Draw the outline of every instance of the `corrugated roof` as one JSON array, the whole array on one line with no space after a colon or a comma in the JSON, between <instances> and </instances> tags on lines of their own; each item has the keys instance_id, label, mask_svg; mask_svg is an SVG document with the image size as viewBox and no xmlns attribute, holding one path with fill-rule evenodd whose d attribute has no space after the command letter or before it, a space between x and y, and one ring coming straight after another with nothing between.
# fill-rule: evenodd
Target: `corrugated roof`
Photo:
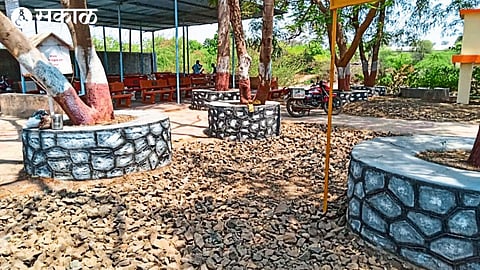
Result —
<instances>
[{"instance_id":1,"label":"corrugated roof","mask_svg":"<svg viewBox=\"0 0 480 270\"><path fill-rule=\"evenodd\" d=\"M174 17L174 0L87 0L87 7L99 9L96 13L98 20L96 26L118 27L118 15L117 11L120 7L122 28L133 29L141 29L147 31L175 28ZM178 0L178 18L179 26L190 26L217 23L217 8L209 5L209 0ZM29 8L33 13L35 9L57 9L62 8L59 0L19 0L19 6ZM0 1L0 8L4 13L5 9L5 0Z\"/></svg>"}]
</instances>

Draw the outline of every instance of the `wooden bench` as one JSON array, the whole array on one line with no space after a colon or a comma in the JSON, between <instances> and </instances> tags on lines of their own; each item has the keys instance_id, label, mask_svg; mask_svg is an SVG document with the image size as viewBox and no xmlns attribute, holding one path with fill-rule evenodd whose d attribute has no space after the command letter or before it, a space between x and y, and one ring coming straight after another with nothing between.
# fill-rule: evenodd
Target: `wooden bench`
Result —
<instances>
[{"instance_id":1,"label":"wooden bench","mask_svg":"<svg viewBox=\"0 0 480 270\"><path fill-rule=\"evenodd\" d=\"M185 92L185 97L191 97L191 93L193 89L192 86L191 78L189 77L180 77L180 87L179 87L181 92ZM176 77L167 77L168 85L169 85L176 89Z\"/></svg>"},{"instance_id":2,"label":"wooden bench","mask_svg":"<svg viewBox=\"0 0 480 270\"><path fill-rule=\"evenodd\" d=\"M123 83L121 82L112 82L114 83L109 83L109 86L111 97L115 107L127 107L127 108L131 107L131 99L133 95L132 93L124 93L125 88ZM121 102L124 101L124 103Z\"/></svg>"},{"instance_id":3,"label":"wooden bench","mask_svg":"<svg viewBox=\"0 0 480 270\"><path fill-rule=\"evenodd\" d=\"M130 89L136 89L140 88L140 80L146 80L148 76L144 75L128 75L124 77L124 81L123 82L125 86L126 87Z\"/></svg>"},{"instance_id":4,"label":"wooden bench","mask_svg":"<svg viewBox=\"0 0 480 270\"><path fill-rule=\"evenodd\" d=\"M186 92L185 93L185 97L191 97L193 88L192 86L192 82L190 77L180 77L180 91Z\"/></svg>"},{"instance_id":5,"label":"wooden bench","mask_svg":"<svg viewBox=\"0 0 480 270\"><path fill-rule=\"evenodd\" d=\"M160 101L166 100L167 101L173 101L173 97L175 90L168 84L167 80L163 79L157 80L140 80L140 90L142 93L142 102L147 104L147 99L149 99L149 103L151 104L155 103L155 98L158 94Z\"/></svg>"},{"instance_id":6,"label":"wooden bench","mask_svg":"<svg viewBox=\"0 0 480 270\"><path fill-rule=\"evenodd\" d=\"M214 83L212 83L212 81L210 77L204 76L198 77L200 76L193 76L192 78L191 76L192 88L199 89L207 89L212 88L214 87Z\"/></svg>"}]
</instances>

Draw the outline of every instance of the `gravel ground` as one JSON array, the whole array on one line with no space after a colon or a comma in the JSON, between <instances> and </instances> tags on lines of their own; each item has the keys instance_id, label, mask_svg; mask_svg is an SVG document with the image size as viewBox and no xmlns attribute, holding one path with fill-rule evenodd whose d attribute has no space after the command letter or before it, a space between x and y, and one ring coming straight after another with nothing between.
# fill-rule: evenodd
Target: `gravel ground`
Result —
<instances>
[{"instance_id":1,"label":"gravel ground","mask_svg":"<svg viewBox=\"0 0 480 270\"><path fill-rule=\"evenodd\" d=\"M47 189L42 194L4 197L0 201L0 269L39 269L46 266L56 269L290 269L415 269L411 265L401 262L393 256L374 249L350 232L346 225L346 184L349 156L352 146L363 140L390 134L341 128L333 128L330 178L329 211L324 215L322 211L325 141L325 126L316 124L283 124L281 136L260 141L241 143L218 141L188 142L175 146L172 164L162 170L131 175L106 183L99 183L92 187L70 190L51 191Z\"/></svg>"},{"instance_id":2,"label":"gravel ground","mask_svg":"<svg viewBox=\"0 0 480 270\"><path fill-rule=\"evenodd\" d=\"M397 119L412 120L421 120L441 122L456 122L480 124L480 101L471 101L470 105L451 103L433 103L419 99L407 98L402 98L386 96L384 97L375 97L371 98L367 101L349 103L344 106L343 113L351 115L362 116L380 117Z\"/></svg>"}]
</instances>

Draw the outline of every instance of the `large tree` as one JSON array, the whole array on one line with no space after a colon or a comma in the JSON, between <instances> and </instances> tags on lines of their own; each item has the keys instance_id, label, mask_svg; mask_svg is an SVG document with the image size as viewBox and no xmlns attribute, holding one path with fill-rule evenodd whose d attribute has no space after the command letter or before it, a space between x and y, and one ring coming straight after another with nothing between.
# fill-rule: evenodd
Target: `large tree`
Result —
<instances>
[{"instance_id":1,"label":"large tree","mask_svg":"<svg viewBox=\"0 0 480 270\"><path fill-rule=\"evenodd\" d=\"M377 17L372 24L373 31L366 31L360 40L358 49L362 65L362 70L364 78L364 86L374 86L375 84L379 66L378 59L380 48L384 41L385 22L387 9L388 5L385 0L381 0ZM356 8L353 13L352 24L355 30L359 31L360 26L359 17L362 10L361 8Z\"/></svg>"},{"instance_id":2,"label":"large tree","mask_svg":"<svg viewBox=\"0 0 480 270\"><path fill-rule=\"evenodd\" d=\"M368 86L374 86L379 65L378 58L379 49L381 45L392 44L399 46L408 46L421 47L426 44L422 39L424 35L430 32L433 27L438 27L442 29L442 35L458 35L461 31L461 21L458 15L460 9L479 7L480 0L473 0L442 2L430 0L419 0L414 2L401 0L381 0L378 13L376 17L371 25L364 34L359 45L359 54L362 61L362 65L364 77L364 84ZM360 5L352 8L353 12L353 17L344 17L346 21L351 21L352 31L357 31L359 26L358 20L358 16L365 13L368 5Z\"/></svg>"},{"instance_id":3,"label":"large tree","mask_svg":"<svg viewBox=\"0 0 480 270\"><path fill-rule=\"evenodd\" d=\"M59 104L69 117L73 124L80 125L89 125L113 119L114 115L112 102L110 96L108 84L103 66L96 54L93 44L88 26L80 24L70 25L75 52L81 75L84 79L86 88L86 93L85 102L81 100L76 91L60 71L50 64L44 55L32 45L23 33L19 31L3 13L0 13L0 41L25 69L45 88L48 95L52 96L55 101ZM86 8L86 2L82 0L61 1L68 8Z\"/></svg>"},{"instance_id":4,"label":"large tree","mask_svg":"<svg viewBox=\"0 0 480 270\"><path fill-rule=\"evenodd\" d=\"M336 40L337 48L335 58L335 65L337 69L338 85L338 89L348 90L350 81L350 62L356 51L363 35L370 25L377 13L379 2L374 2L376 3L363 6L367 7L366 12L361 13L362 16L358 18L359 22L358 30L351 32L349 31L348 22L342 18L347 18L352 16L354 8L352 7L342 9L339 13L341 18L337 21L337 33ZM291 6L295 20L293 24L289 27L296 35L300 35L306 32L314 37L328 37L331 41L332 20L331 13L329 8L330 0L299 0L297 1L292 1Z\"/></svg>"},{"instance_id":5,"label":"large tree","mask_svg":"<svg viewBox=\"0 0 480 270\"><path fill-rule=\"evenodd\" d=\"M249 72L251 61L252 60L247 51L241 17L241 13L240 4L239 0L228 0L230 11L230 18L235 40L235 42L238 58L239 87L240 93L240 102L243 104L251 103L251 92Z\"/></svg>"}]
</instances>

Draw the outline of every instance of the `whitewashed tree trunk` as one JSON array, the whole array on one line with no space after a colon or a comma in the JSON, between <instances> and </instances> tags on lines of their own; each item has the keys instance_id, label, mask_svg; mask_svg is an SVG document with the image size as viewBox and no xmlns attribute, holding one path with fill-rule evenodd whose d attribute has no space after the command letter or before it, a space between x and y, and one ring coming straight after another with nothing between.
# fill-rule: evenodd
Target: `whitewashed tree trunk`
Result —
<instances>
[{"instance_id":1,"label":"whitewashed tree trunk","mask_svg":"<svg viewBox=\"0 0 480 270\"><path fill-rule=\"evenodd\" d=\"M86 94L85 103L96 110L96 121L102 121L113 118L113 105L111 100L108 82L102 63L98 57L92 40L89 26L84 24L75 24L71 21L66 25L68 25L72 38L75 51L75 55L79 66L80 74L83 78L85 82ZM61 0L62 5L66 8L81 9L87 8L86 0Z\"/></svg>"},{"instance_id":2,"label":"whitewashed tree trunk","mask_svg":"<svg viewBox=\"0 0 480 270\"><path fill-rule=\"evenodd\" d=\"M38 49L34 48L24 34L18 30L4 14L0 12L0 41L25 69L38 81L45 87L48 95L52 96L55 101L59 104L69 117L74 124L95 124L97 120L100 120L95 109L88 106L79 98L75 90L60 71L48 62L46 58ZM112 114L107 119L111 119ZM110 102L111 103L110 97L108 97Z\"/></svg>"},{"instance_id":3,"label":"whitewashed tree trunk","mask_svg":"<svg viewBox=\"0 0 480 270\"><path fill-rule=\"evenodd\" d=\"M239 81L240 97L240 101L242 104L251 103L251 89L250 82L249 71L251 64L251 57L248 55L243 29L241 18L241 13L239 0L229 0L230 14L230 18L235 38L235 43L237 51L238 59Z\"/></svg>"},{"instance_id":4,"label":"whitewashed tree trunk","mask_svg":"<svg viewBox=\"0 0 480 270\"><path fill-rule=\"evenodd\" d=\"M273 26L274 4L274 0L264 0L263 18L262 33L262 38L260 52L259 75L260 81L260 85L254 100L255 103L265 104L265 102L268 98L270 90L272 76L271 65L271 56L273 48L272 42L273 38Z\"/></svg>"},{"instance_id":5,"label":"whitewashed tree trunk","mask_svg":"<svg viewBox=\"0 0 480 270\"><path fill-rule=\"evenodd\" d=\"M216 86L216 91L225 91L229 89L229 80L230 74L229 70L230 54L230 46L229 27L230 19L229 6L227 0L218 0L218 42L217 63Z\"/></svg>"}]
</instances>

